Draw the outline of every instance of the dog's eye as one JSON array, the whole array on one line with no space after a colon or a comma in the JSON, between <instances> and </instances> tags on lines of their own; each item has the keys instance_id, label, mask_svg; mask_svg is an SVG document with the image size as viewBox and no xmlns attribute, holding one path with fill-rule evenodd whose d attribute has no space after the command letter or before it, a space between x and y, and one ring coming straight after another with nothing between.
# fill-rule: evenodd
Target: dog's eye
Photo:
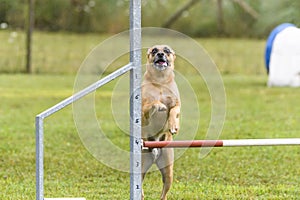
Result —
<instances>
[{"instance_id":1,"label":"dog's eye","mask_svg":"<svg viewBox=\"0 0 300 200\"><path fill-rule=\"evenodd\" d=\"M158 51L158 50L159 49L155 48L153 49L152 49L151 53L153 54L151 55L155 55Z\"/></svg>"},{"instance_id":2,"label":"dog's eye","mask_svg":"<svg viewBox=\"0 0 300 200\"><path fill-rule=\"evenodd\" d=\"M166 48L164 48L164 52L167 54L170 54L171 53L170 49Z\"/></svg>"}]
</instances>

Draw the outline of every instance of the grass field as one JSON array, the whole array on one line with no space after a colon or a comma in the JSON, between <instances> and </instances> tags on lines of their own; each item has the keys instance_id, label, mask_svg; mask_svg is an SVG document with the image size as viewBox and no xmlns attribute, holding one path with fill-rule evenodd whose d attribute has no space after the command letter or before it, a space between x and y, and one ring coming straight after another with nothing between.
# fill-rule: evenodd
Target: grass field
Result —
<instances>
[{"instance_id":1,"label":"grass field","mask_svg":"<svg viewBox=\"0 0 300 200\"><path fill-rule=\"evenodd\" d=\"M108 35L86 34L79 35L67 33L53 33L49 34L42 32L35 32L33 38L32 58L33 70L35 73L68 74L72 74L77 73L81 63L92 49L109 37ZM235 73L250 74L265 74L264 63L263 58L265 41L261 40L237 39L197 39L198 42L205 48L216 63L222 73L229 74ZM0 40L2 43L0 46L0 72L10 73L21 72L25 70L25 36L23 32L18 31L14 32L4 31L0 31Z\"/></svg>"},{"instance_id":2,"label":"grass field","mask_svg":"<svg viewBox=\"0 0 300 200\"><path fill-rule=\"evenodd\" d=\"M67 52L74 47L83 45L82 38L90 37L72 35L72 48L63 43L66 39L61 39L62 44L56 52L47 48L54 44L46 38L53 38L57 41L59 37L66 37L66 34L49 35L37 32L37 38L44 38L44 45L49 61L41 62L37 60L35 64L36 72L43 73L38 75L6 74L0 75L0 185L0 199L35 199L35 144L34 121L35 115L64 99L72 94L76 71L84 57L78 58L80 53L72 52L76 61L69 61L70 59L58 59L57 65L50 61L60 56L57 52ZM169 195L169 199L282 199L300 199L300 147L249 147L237 148L215 148L205 159L199 159L199 149L188 149L175 163L174 183ZM218 39L200 39L202 43L219 66L226 90L226 118L220 139L300 137L300 108L298 104L300 97L299 88L266 88L266 78L262 63L263 41L250 40ZM84 147L77 133L72 114L72 107L68 107L45 121L45 197L86 197L86 199L129 199L129 174L111 169L97 161ZM111 112L110 108L112 91L116 84L117 80L98 90L96 96L99 103L96 107L98 120L105 123L104 129L111 133L110 137L128 141L128 137L110 120ZM186 74L187 78L199 97L198 101L201 112L200 125L195 139L203 138L210 120L210 98L205 85L198 77L192 74ZM158 199L162 187L160 174L156 171L151 173L146 177L144 188L147 199ZM91 36L90 40L83 49L88 52L102 36ZM14 63L13 59L7 59L7 63ZM119 145L125 148L126 142ZM65 66L74 66L71 70ZM5 65L1 63L2 72ZM45 63L46 69L41 68ZM53 75L48 74L53 70Z\"/></svg>"}]
</instances>

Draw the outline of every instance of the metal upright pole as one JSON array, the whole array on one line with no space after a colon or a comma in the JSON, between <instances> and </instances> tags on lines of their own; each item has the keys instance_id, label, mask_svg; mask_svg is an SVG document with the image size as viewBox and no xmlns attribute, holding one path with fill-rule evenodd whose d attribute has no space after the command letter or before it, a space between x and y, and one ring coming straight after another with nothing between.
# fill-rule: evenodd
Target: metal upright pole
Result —
<instances>
[{"instance_id":1,"label":"metal upright pole","mask_svg":"<svg viewBox=\"0 0 300 200\"><path fill-rule=\"evenodd\" d=\"M131 0L130 5L130 62L134 65L130 73L130 137L130 195L130 200L140 200L142 195L142 190L141 185L142 181L141 174L141 146L142 148L141 139L141 76L142 72L141 67L141 0Z\"/></svg>"},{"instance_id":2,"label":"metal upright pole","mask_svg":"<svg viewBox=\"0 0 300 200\"><path fill-rule=\"evenodd\" d=\"M44 198L44 170L44 155L43 137L43 118L39 116L37 116L36 119L36 200L43 200Z\"/></svg>"}]
</instances>

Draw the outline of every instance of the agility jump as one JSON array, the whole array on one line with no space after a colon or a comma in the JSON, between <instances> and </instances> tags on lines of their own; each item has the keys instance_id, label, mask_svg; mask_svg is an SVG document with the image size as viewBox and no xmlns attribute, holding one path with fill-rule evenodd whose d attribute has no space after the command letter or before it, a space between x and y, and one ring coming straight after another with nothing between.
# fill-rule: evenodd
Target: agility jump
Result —
<instances>
[{"instance_id":1,"label":"agility jump","mask_svg":"<svg viewBox=\"0 0 300 200\"><path fill-rule=\"evenodd\" d=\"M203 147L228 147L251 146L264 146L293 145L300 145L300 138L266 139L250 139L228 140L201 140L179 141L142 141L141 138L141 91L140 87L141 83L141 12L141 0L130 0L130 63L112 73L106 77L91 85L43 112L36 116L36 200L45 200L44 195L44 119L83 97L87 95L109 82L129 71L131 75L130 85L131 93L135 97L131 99L130 106L130 113L132 117L130 122L131 126L130 141L130 150L131 154L130 161L130 200L140 200L142 196L141 186L142 182L141 165L141 146L144 148L180 148ZM68 198L71 199L85 199L83 198ZM48 198L51 199L59 199L57 198Z\"/></svg>"},{"instance_id":2,"label":"agility jump","mask_svg":"<svg viewBox=\"0 0 300 200\"><path fill-rule=\"evenodd\" d=\"M300 138L283 138L281 139L245 139L223 140L194 140L172 141L144 141L143 144L143 148L177 148L208 147L232 147L253 146L283 146L300 145Z\"/></svg>"}]
</instances>

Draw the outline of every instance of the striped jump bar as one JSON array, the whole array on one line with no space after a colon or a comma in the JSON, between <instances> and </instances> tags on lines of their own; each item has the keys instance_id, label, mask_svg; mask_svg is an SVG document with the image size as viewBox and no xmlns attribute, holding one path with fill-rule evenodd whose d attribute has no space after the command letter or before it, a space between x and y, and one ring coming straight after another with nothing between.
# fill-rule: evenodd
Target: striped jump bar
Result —
<instances>
[{"instance_id":1,"label":"striped jump bar","mask_svg":"<svg viewBox=\"0 0 300 200\"><path fill-rule=\"evenodd\" d=\"M87 200L84 198L44 198L44 200Z\"/></svg>"},{"instance_id":2,"label":"striped jump bar","mask_svg":"<svg viewBox=\"0 0 300 200\"><path fill-rule=\"evenodd\" d=\"M285 146L294 145L300 145L300 138L283 138L281 139L245 139L223 140L193 140L171 141L143 141L143 148L181 148L202 147L230 147L251 146L278 146L287 145Z\"/></svg>"}]
</instances>

